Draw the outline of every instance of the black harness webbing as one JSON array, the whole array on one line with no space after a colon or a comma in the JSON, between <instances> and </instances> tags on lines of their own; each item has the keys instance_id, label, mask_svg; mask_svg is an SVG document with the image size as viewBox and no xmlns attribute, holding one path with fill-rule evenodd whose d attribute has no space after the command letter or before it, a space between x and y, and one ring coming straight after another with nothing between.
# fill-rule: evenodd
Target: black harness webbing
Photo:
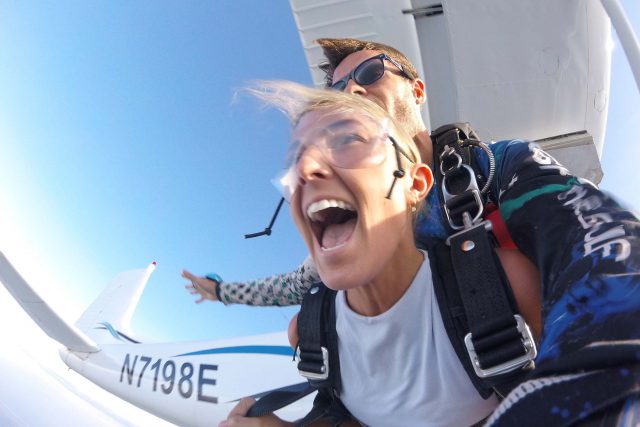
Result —
<instances>
[{"instance_id":1,"label":"black harness webbing","mask_svg":"<svg viewBox=\"0 0 640 427\"><path fill-rule=\"evenodd\" d=\"M492 154L484 144L472 138L476 136L467 124L454 124L441 127L432 132L435 181L441 184L440 200L451 235L446 242L450 247L450 260L456 281L443 281L444 286L457 286L457 291L435 293L443 296L459 294L466 322L466 332L457 329L455 336L450 336L452 342L462 340L465 350L460 353L460 346L455 346L460 360L471 359L471 371L468 364L462 362L471 379L480 378L485 387L492 387L501 394L502 385L512 383L513 377L520 376L522 368L530 368L536 355L535 343L528 327L520 315L510 285L495 251L495 238L490 234L491 223L483 220L483 207L486 202L494 169ZM480 172L471 148L485 150L490 160L489 177ZM453 330L461 324L446 325L447 319L443 317L447 330ZM440 306L450 306L451 300L440 301ZM484 394L475 380L479 393Z\"/></svg>"},{"instance_id":2,"label":"black harness webbing","mask_svg":"<svg viewBox=\"0 0 640 427\"><path fill-rule=\"evenodd\" d=\"M336 292L328 288L319 282L313 285L303 298L302 305L305 309L300 311L297 321L298 334L300 338L298 345L298 355L299 359L298 368L300 374L306 377L314 388L331 387L337 395L341 388L339 356L337 351L329 351L337 348L337 333L335 328L336 318L334 301L335 301Z\"/></svg>"},{"instance_id":3,"label":"black harness webbing","mask_svg":"<svg viewBox=\"0 0 640 427\"><path fill-rule=\"evenodd\" d=\"M314 400L313 409L302 419L296 422L295 426L306 426L320 419L330 421L336 426L349 419L351 416L338 397L341 387L340 364L339 360L336 324L335 302L336 292L328 288L321 282L313 285L304 296L297 322L299 341L297 352L299 373L308 379L308 387L297 390L280 390L269 394L260 399L248 410L247 417L258 417L275 411L317 390L318 394Z\"/></svg>"},{"instance_id":4,"label":"black harness webbing","mask_svg":"<svg viewBox=\"0 0 640 427\"><path fill-rule=\"evenodd\" d=\"M456 278L450 256L450 248L443 241L428 247L427 252L432 269L432 275L434 291L444 326L453 348L466 372L474 375L468 375L477 391L485 399L491 396L493 389L476 375L471 360L467 355L464 339L469 330L468 324L458 286L446 286L446 284L456 284Z\"/></svg>"},{"instance_id":5,"label":"black harness webbing","mask_svg":"<svg viewBox=\"0 0 640 427\"><path fill-rule=\"evenodd\" d=\"M495 366L525 354L526 350L521 343L514 314L515 302L508 288L504 286L508 282L502 269L495 258L492 245L483 222L449 238L451 258L453 266L474 346L477 355L482 365Z\"/></svg>"},{"instance_id":6,"label":"black harness webbing","mask_svg":"<svg viewBox=\"0 0 640 427\"><path fill-rule=\"evenodd\" d=\"M519 368L528 364L531 356L525 349L525 340L519 332L520 327L511 311L506 309L500 315L491 308L500 306L504 307L504 296L511 300L511 292L505 291L474 298L483 293L479 278L483 269L494 268L494 264L484 264L481 256L475 260L483 265L464 269L456 268L453 259L453 250L443 241L429 248L428 253L432 263L434 292L436 296L445 328L455 351L470 379L481 396L487 399L494 391L502 398L525 377L527 372ZM491 371L492 366L500 369ZM496 306L492 301L500 301ZM466 286L461 284L466 279ZM476 322L481 326L476 328ZM523 360L517 359L519 355Z\"/></svg>"},{"instance_id":7,"label":"black harness webbing","mask_svg":"<svg viewBox=\"0 0 640 427\"><path fill-rule=\"evenodd\" d=\"M302 383L294 386L270 392L262 397L252 406L248 409L246 416L249 417L258 417L269 414L290 404L297 401L311 393L317 390L308 383Z\"/></svg>"}]
</instances>

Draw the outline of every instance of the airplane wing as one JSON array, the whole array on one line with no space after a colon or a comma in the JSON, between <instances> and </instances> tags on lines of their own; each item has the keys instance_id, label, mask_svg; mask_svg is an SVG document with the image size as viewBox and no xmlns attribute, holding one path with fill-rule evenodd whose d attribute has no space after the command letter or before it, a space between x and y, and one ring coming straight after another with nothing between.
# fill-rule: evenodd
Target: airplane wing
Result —
<instances>
[{"instance_id":1,"label":"airplane wing","mask_svg":"<svg viewBox=\"0 0 640 427\"><path fill-rule=\"evenodd\" d=\"M69 350L85 353L92 353L100 350L98 346L88 337L78 329L68 324L45 302L40 297L15 269L2 252L0 250L0 280L22 307L33 319L50 337L66 346Z\"/></svg>"},{"instance_id":2,"label":"airplane wing","mask_svg":"<svg viewBox=\"0 0 640 427\"><path fill-rule=\"evenodd\" d=\"M321 0L289 0L314 83L322 85L323 76L317 65L323 60L321 49L313 41L322 37L351 37L378 41L397 47L411 59L426 82L428 103L423 115L429 130L450 122L468 121L483 140L519 138L536 140L576 174L596 182L602 178L599 158L602 152L608 109L612 47L611 24L599 0L480 1L460 0L401 0L392 2L381 0L346 0L329 2Z\"/></svg>"}]
</instances>

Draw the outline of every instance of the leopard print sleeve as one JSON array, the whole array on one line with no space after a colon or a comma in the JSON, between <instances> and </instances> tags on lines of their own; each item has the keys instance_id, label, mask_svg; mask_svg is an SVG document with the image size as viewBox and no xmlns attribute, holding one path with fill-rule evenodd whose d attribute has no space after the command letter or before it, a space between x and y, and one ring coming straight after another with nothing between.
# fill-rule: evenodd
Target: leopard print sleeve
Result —
<instances>
[{"instance_id":1,"label":"leopard print sleeve","mask_svg":"<svg viewBox=\"0 0 640 427\"><path fill-rule=\"evenodd\" d=\"M254 306L287 306L300 304L304 295L311 285L320 280L317 271L309 255L300 266L293 271L288 273L275 275L269 277L241 282L222 282L218 285L220 301L225 305L234 304L244 304Z\"/></svg>"}]
</instances>

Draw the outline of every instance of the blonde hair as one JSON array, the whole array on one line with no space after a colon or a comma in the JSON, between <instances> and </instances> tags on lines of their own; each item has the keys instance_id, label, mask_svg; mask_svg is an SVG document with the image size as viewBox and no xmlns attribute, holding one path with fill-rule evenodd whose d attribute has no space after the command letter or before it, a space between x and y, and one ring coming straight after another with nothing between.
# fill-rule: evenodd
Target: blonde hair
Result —
<instances>
[{"instance_id":1,"label":"blonde hair","mask_svg":"<svg viewBox=\"0 0 640 427\"><path fill-rule=\"evenodd\" d=\"M409 154L413 161L417 163L421 161L418 148L413 140L382 107L361 96L339 91L312 88L296 83L288 81L256 81L253 87L247 88L246 91L259 99L269 106L273 106L285 114L290 120L292 129L295 128L302 116L307 113L313 111L325 110L332 113L350 113L363 114L377 121L387 120L392 124L393 136L398 144Z\"/></svg>"}]
</instances>

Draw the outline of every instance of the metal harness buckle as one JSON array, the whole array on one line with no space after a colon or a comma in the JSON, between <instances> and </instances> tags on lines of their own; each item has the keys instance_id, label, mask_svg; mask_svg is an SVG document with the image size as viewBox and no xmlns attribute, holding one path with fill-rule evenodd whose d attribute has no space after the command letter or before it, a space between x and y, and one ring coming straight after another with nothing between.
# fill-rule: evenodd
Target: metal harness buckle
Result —
<instances>
[{"instance_id":1,"label":"metal harness buckle","mask_svg":"<svg viewBox=\"0 0 640 427\"><path fill-rule=\"evenodd\" d=\"M485 378L507 373L520 368L524 368L531 363L532 363L537 355L537 348L530 329L524 320L521 315L514 315L517 325L517 329L520 334L523 345L526 351L524 355L517 357L513 359L488 368L482 368L472 340L472 334L468 333L464 339L467 350L472 362L473 367L478 377Z\"/></svg>"},{"instance_id":2,"label":"metal harness buckle","mask_svg":"<svg viewBox=\"0 0 640 427\"><path fill-rule=\"evenodd\" d=\"M466 188L459 194L451 194L447 188L447 176L443 176L443 181L441 186L444 200L444 208L448 222L453 229L458 230L470 227L473 224L482 219L482 215L484 209L481 196L473 170L470 166L464 164L459 167L468 173L469 182ZM454 205L463 205L474 208L463 212L469 216L470 223L465 222L464 214L462 219L452 218L451 211Z\"/></svg>"},{"instance_id":3,"label":"metal harness buckle","mask_svg":"<svg viewBox=\"0 0 640 427\"><path fill-rule=\"evenodd\" d=\"M329 376L329 356L327 348L323 346L321 349L321 353L316 353L304 352L312 360L307 360L303 361L301 355L302 351L300 349L296 354L298 361L298 371L300 375L310 380L326 380ZM321 365L317 363L321 361Z\"/></svg>"}]
</instances>

